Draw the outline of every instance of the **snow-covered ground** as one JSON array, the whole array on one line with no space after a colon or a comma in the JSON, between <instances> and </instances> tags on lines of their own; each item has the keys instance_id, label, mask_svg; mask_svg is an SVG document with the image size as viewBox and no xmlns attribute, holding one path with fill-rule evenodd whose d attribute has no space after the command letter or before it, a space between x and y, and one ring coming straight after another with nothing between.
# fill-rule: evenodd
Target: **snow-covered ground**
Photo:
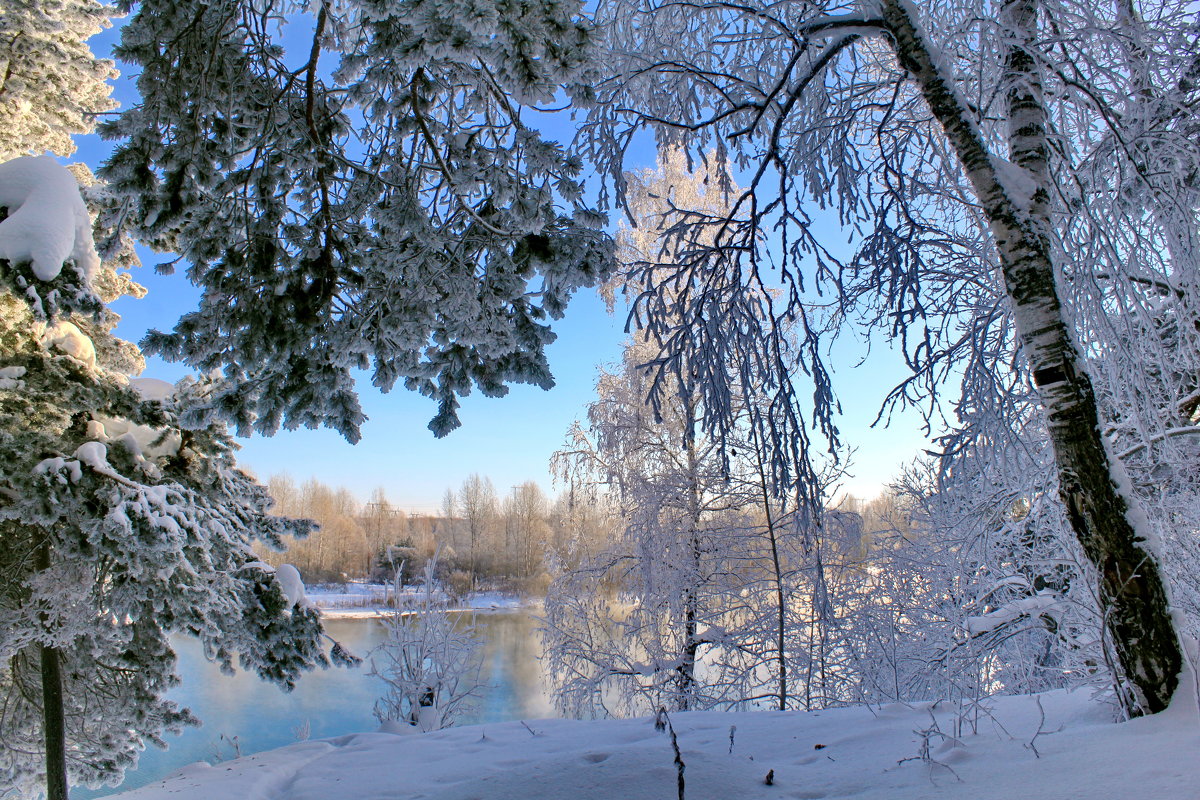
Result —
<instances>
[{"instance_id":1,"label":"snow-covered ground","mask_svg":"<svg viewBox=\"0 0 1200 800\"><path fill-rule=\"evenodd\" d=\"M322 617L339 619L356 618L372 618L390 610L388 602L394 595L393 587L382 584L360 583L352 582L344 585L316 585L305 587L307 600L321 611ZM450 611L469 610L478 612L511 610L530 604L515 595L497 592L476 592L467 596L459 606L451 606ZM419 594L420 588L410 586L403 589L414 601Z\"/></svg>"},{"instance_id":2,"label":"snow-covered ground","mask_svg":"<svg viewBox=\"0 0 1200 800\"><path fill-rule=\"evenodd\" d=\"M940 798L1070 800L1195 800L1200 797L1200 728L1195 700L1183 697L1163 715L1113 725L1109 707L1089 699L1087 692L1059 692L1033 697L995 698L975 714L976 728L954 738L957 709L951 704L846 708L814 713L681 713L671 717L683 758L686 797L692 800L855 798L859 800L912 800ZM425 734L365 733L302 743L215 765L194 765L161 782L120 796L126 800L385 800L672 800L677 797L677 773L670 738L646 719L596 721L542 720L466 727Z\"/></svg>"}]
</instances>

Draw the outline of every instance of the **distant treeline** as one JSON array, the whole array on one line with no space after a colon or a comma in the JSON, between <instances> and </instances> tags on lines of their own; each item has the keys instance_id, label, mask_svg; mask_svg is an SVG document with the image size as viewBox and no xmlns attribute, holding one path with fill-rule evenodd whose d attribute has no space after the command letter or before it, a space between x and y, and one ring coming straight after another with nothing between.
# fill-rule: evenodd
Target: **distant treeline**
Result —
<instances>
[{"instance_id":1,"label":"distant treeline","mask_svg":"<svg viewBox=\"0 0 1200 800\"><path fill-rule=\"evenodd\" d=\"M311 519L321 526L310 537L290 542L286 551L262 554L269 563L293 563L308 583L343 582L349 580L391 581L399 570L406 581L419 574L424 564L439 548L438 573L453 590L464 592L472 588L507 589L542 594L553 572L574 566L608 539L615 521L591 504L577 501L570 490L550 499L534 481L519 484L501 498L488 478L471 474L457 490L447 488L439 514L418 514L392 505L381 488L375 489L365 504L347 487L331 487L314 479L298 484L285 474L270 479L268 487L276 503L274 514Z\"/></svg>"}]
</instances>

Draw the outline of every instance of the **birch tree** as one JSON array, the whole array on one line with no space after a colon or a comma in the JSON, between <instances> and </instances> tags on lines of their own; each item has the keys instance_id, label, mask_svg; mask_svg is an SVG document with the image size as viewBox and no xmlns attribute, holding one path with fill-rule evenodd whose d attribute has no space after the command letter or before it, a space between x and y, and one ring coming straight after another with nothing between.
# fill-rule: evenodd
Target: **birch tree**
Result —
<instances>
[{"instance_id":1,"label":"birch tree","mask_svg":"<svg viewBox=\"0 0 1200 800\"><path fill-rule=\"evenodd\" d=\"M507 527L511 528L513 536L511 561L516 565L516 576L527 580L536 576L542 570L543 556L548 547L550 530L547 520L549 512L547 499L537 484L530 481L513 487L511 493L504 503L504 511Z\"/></svg>"},{"instance_id":2,"label":"birch tree","mask_svg":"<svg viewBox=\"0 0 1200 800\"><path fill-rule=\"evenodd\" d=\"M562 707L576 713L645 713L661 705L675 710L693 710L738 704L751 693L742 685L731 685L721 674L702 674L701 659L737 635L728 632L730 603L740 588L736 575L741 527L732 527L725 515L735 505L716 441L695 436L698 410L678 396L654 411L645 402L649 378L638 369L641 357L631 345L620 370L602 375L586 428L576 427L555 459L560 474L598 485L611 494L621 528L615 539L594 556L554 580L546 601L545 647L552 670L561 678L555 692Z\"/></svg>"},{"instance_id":3,"label":"birch tree","mask_svg":"<svg viewBox=\"0 0 1200 800\"><path fill-rule=\"evenodd\" d=\"M481 574L491 566L495 550L492 546L498 515L498 507L495 489L490 479L473 472L464 481L458 494L458 507L462 513L467 539L467 557L471 574L472 588L476 585ZM487 553L486 560L480 556L483 552Z\"/></svg>"},{"instance_id":4,"label":"birch tree","mask_svg":"<svg viewBox=\"0 0 1200 800\"><path fill-rule=\"evenodd\" d=\"M769 701L780 710L794 705L797 610L813 599L797 593L797 577L813 532L804 527L814 517L802 492L781 500L773 490L762 442L766 417L795 409L748 408L738 385L722 400L734 413L724 426L710 430L698 383L729 366L702 360L666 375L646 366L656 353L654 343L638 332L627 343L621 364L601 375L586 425L575 426L553 461L561 477L573 485L583 480L608 493L622 531L610 545L559 577L549 591L547 648L563 705L579 713L617 699L615 710L728 707ZM707 153L704 165L690 165L683 149L663 148L656 169L630 174L627 195L633 221L618 236L618 254L625 265L674 259L673 241L662 234L693 215L727 213L734 185L726 163L715 153ZM641 287L621 271L603 288L611 303L619 292L635 296ZM685 295L694 288L667 266L653 282L668 283L673 294Z\"/></svg>"},{"instance_id":5,"label":"birch tree","mask_svg":"<svg viewBox=\"0 0 1200 800\"><path fill-rule=\"evenodd\" d=\"M978 402L1004 403L998 387L1012 376L1036 389L1058 473L1058 491L1072 529L1097 576L1102 612L1137 714L1162 710L1173 695L1181 662L1151 527L1108 440L1093 378L1096 354L1121 348L1094 323L1098 282L1117 282L1124 298L1141 282L1164 286L1186 350L1194 352L1196 309L1182 288L1196 281L1196 34L1185 2L1150 3L1140 9L1056 0L984 2L736 4L703 0L615 0L599 4L597 15L610 28L606 61L614 67L584 130L582 150L608 169L617 194L626 187L620 163L633 131L649 127L663 140L725 150L747 178L729 214L694 215L675 228L674 278L659 282L662 263L645 262L635 311L660 349L653 360L676 373L701 359L766 370L776 380L741 381L786 406L796 399L781 370L798 363L814 378L815 425L833 440L835 402L818 346L819 319L809 304L821 293L832 293L846 317L860 312L896 339L915 373L891 399L920 402L942 391L947 376L962 373L960 409ZM793 485L788 447L810 458L807 433L797 414L772 417L773 476L779 486ZM1155 438L1167 422L1152 409L1177 408L1188 396L1141 398L1141 438ZM732 381L717 374L699 387L718 427L730 418L720 404ZM839 248L825 231L830 222L851 232L854 249ZM741 325L751 304L758 306L759 326ZM799 326L798 348L782 333Z\"/></svg>"}]
</instances>

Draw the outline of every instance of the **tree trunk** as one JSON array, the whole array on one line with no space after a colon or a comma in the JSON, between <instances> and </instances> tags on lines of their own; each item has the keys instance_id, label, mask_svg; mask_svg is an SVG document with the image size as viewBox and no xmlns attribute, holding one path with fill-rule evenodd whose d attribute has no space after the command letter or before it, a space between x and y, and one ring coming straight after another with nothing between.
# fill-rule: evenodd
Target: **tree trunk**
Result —
<instances>
[{"instance_id":1,"label":"tree trunk","mask_svg":"<svg viewBox=\"0 0 1200 800\"><path fill-rule=\"evenodd\" d=\"M40 649L40 665L42 689L42 714L45 751L46 787L46 800L67 800L69 789L66 772L65 731L65 717L59 652L56 648L41 644ZM48 544L43 544L38 550L38 571L48 570L50 566L50 552Z\"/></svg>"},{"instance_id":2,"label":"tree trunk","mask_svg":"<svg viewBox=\"0 0 1200 800\"><path fill-rule=\"evenodd\" d=\"M1113 475L1123 476L1123 467L1105 450L1092 383L1065 322L1057 290L1050 243L1049 180L1045 117L1037 62L1026 48L1037 25L1037 0L1009 0L1002 11L1011 38L1004 65L1009 78L1006 96L1011 166L991 157L969 114L918 28L904 0L884 0L881 7L900 63L914 79L950 141L980 201L994 237L1018 335L1046 413L1062 496L1073 530L1099 576L1099 595L1107 631L1133 697L1127 705L1131 714L1155 713L1166 708L1176 687L1182 658L1168 610L1167 594L1156 561L1131 521L1141 517L1127 488L1118 485ZM1033 181L1036 189L1028 198L1012 181Z\"/></svg>"},{"instance_id":3,"label":"tree trunk","mask_svg":"<svg viewBox=\"0 0 1200 800\"><path fill-rule=\"evenodd\" d=\"M772 507L762 449L756 430L751 426L751 439L759 481L757 487L765 514L767 533L772 559L772 574L776 598L776 644L778 687L778 710L786 710L788 695L786 639L786 603L782 569L775 520Z\"/></svg>"},{"instance_id":4,"label":"tree trunk","mask_svg":"<svg viewBox=\"0 0 1200 800\"><path fill-rule=\"evenodd\" d=\"M699 489L697 475L699 469L694 440L695 417L690 399L686 399L684 404L688 428L685 438L688 468L688 509L690 564L690 573L684 593L684 633L685 637L683 659L678 669L679 711L690 711L694 705L696 690L695 669L699 647L698 632L698 612L701 565L700 535L699 528L701 514Z\"/></svg>"},{"instance_id":5,"label":"tree trunk","mask_svg":"<svg viewBox=\"0 0 1200 800\"><path fill-rule=\"evenodd\" d=\"M43 725L45 746L46 788L46 800L68 800L68 787L66 769L64 708L59 654L57 649L42 644L40 653L43 702Z\"/></svg>"}]
</instances>

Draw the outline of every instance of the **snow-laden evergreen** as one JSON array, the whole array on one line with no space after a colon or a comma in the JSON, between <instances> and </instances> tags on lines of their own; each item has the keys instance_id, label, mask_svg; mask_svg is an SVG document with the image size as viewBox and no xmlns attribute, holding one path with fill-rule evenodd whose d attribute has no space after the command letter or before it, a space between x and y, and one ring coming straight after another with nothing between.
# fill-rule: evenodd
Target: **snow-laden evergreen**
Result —
<instances>
[{"instance_id":1,"label":"snow-laden evergreen","mask_svg":"<svg viewBox=\"0 0 1200 800\"><path fill-rule=\"evenodd\" d=\"M65 157L76 151L71 135L91 132L95 123L91 115L114 108L109 81L117 75L112 61L97 59L86 42L90 37L108 27L116 9L95 0L6 0L0 19L0 135L0 163L20 156L50 151Z\"/></svg>"},{"instance_id":2,"label":"snow-laden evergreen","mask_svg":"<svg viewBox=\"0 0 1200 800\"><path fill-rule=\"evenodd\" d=\"M169 637L177 632L199 637L207 655L229 670L239 666L289 689L302 671L328 664L316 611L287 601L282 587L251 546L282 547L282 537L307 534L309 522L271 516L267 491L235 466L232 441L222 426L185 427L179 413L214 388L210 381L184 381L168 396L144 399L126 373L141 366L135 349L111 336L116 317L101 307L133 284L97 258L76 177L47 157L24 157L0 166L0 237L6 257L0 264L0 542L0 790L33 794L46 777L44 730L59 723L69 779L76 783L117 782L147 743L163 744L162 735L197 720L162 695L178 681Z\"/></svg>"},{"instance_id":3,"label":"snow-laden evergreen","mask_svg":"<svg viewBox=\"0 0 1200 800\"><path fill-rule=\"evenodd\" d=\"M115 53L138 70L139 101L101 129L118 144L101 174L125 200L127 219L145 244L180 255L203 294L200 309L185 315L173 332L151 334L148 350L210 370L221 369L226 379L209 400L209 408L234 420L240 432L329 424L356 442L362 417L351 371L370 369L374 385L387 392L397 383L435 399L438 411L429 427L440 437L459 425L456 398L477 388L491 397L505 394L511 382L554 385L543 349L555 339L548 322L561 316L574 289L601 281L612 268L611 241L599 230L605 220L582 201L581 161L529 125L530 105L553 105L561 85L591 80L585 62L593 34L576 0L529 3L413 0L262 4L240 0L152 0L138 4ZM282 49L284 38L305 42L300 51Z\"/></svg>"}]
</instances>

